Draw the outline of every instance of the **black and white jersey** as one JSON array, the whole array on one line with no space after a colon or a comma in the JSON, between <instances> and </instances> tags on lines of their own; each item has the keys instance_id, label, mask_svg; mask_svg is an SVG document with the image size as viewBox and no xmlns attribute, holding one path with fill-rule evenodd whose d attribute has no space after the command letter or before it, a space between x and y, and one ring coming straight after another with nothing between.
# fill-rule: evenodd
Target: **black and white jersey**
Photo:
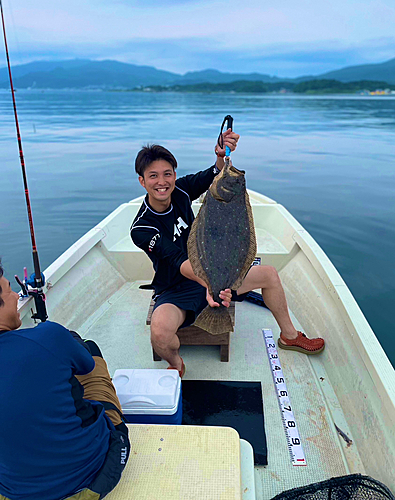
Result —
<instances>
[{"instance_id":1,"label":"black and white jersey","mask_svg":"<svg viewBox=\"0 0 395 500\"><path fill-rule=\"evenodd\" d=\"M137 215L132 224L130 233L134 244L143 250L151 260L155 271L155 275L152 284L157 295L165 290L187 279L180 272L180 267L183 262L188 259L187 250L187 241L194 218L191 203L207 190L218 172L217 168L213 166L206 170L176 179L175 188L171 195L171 204L166 212L157 212L150 207L147 194Z\"/></svg>"}]
</instances>

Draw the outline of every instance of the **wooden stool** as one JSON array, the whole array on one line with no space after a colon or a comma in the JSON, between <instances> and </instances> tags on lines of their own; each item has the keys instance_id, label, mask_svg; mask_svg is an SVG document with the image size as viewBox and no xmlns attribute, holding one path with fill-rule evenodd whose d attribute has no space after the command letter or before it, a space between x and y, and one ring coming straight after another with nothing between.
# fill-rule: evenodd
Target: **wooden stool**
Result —
<instances>
[{"instance_id":1,"label":"wooden stool","mask_svg":"<svg viewBox=\"0 0 395 500\"><path fill-rule=\"evenodd\" d=\"M220 354L221 362L229 362L230 332L217 335L213 335L202 329L193 325L179 329L176 333L180 341L180 345L216 345L220 346ZM151 299L146 322L147 326L151 324L151 318L154 306L154 301ZM234 329L235 319L235 303L232 301L230 305L229 310L233 327ZM153 357L154 361L160 361L162 358L153 350Z\"/></svg>"}]
</instances>

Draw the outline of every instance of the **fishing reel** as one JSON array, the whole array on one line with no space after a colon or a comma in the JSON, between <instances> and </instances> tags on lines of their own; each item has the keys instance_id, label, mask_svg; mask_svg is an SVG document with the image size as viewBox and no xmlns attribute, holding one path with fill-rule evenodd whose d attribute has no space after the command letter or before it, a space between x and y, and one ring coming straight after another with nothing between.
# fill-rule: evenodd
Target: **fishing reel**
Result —
<instances>
[{"instance_id":1,"label":"fishing reel","mask_svg":"<svg viewBox=\"0 0 395 500\"><path fill-rule=\"evenodd\" d=\"M26 298L30 296L34 298L36 312L32 314L31 318L36 321L37 320L45 322L48 317L46 310L45 300L46 300L45 294L43 293L42 288L45 283L45 278L43 273L41 273L41 279L39 283L37 283L36 274L32 273L28 279L26 267L24 269L24 279L22 282L16 274L15 279L18 284L21 288L21 292L19 294L21 298Z\"/></svg>"}]
</instances>

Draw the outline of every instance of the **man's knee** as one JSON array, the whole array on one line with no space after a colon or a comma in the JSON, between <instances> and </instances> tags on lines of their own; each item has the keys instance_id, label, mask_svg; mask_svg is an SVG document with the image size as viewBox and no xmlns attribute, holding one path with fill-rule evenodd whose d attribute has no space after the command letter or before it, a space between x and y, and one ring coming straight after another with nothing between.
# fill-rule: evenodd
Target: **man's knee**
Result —
<instances>
[{"instance_id":1,"label":"man's knee","mask_svg":"<svg viewBox=\"0 0 395 500\"><path fill-rule=\"evenodd\" d=\"M278 273L275 267L271 266L267 266L267 275L269 280L275 283L276 283L280 282L280 278Z\"/></svg>"},{"instance_id":2,"label":"man's knee","mask_svg":"<svg viewBox=\"0 0 395 500\"><path fill-rule=\"evenodd\" d=\"M177 307L172 305L165 304L158 307L153 313L151 320L151 342L159 347L166 348L173 340L180 325L184 322L186 313Z\"/></svg>"},{"instance_id":3,"label":"man's knee","mask_svg":"<svg viewBox=\"0 0 395 500\"><path fill-rule=\"evenodd\" d=\"M157 346L162 348L166 348L171 342L175 335L178 328L174 326L169 328L169 325L164 325L159 322L151 322L151 342Z\"/></svg>"},{"instance_id":4,"label":"man's knee","mask_svg":"<svg viewBox=\"0 0 395 500\"><path fill-rule=\"evenodd\" d=\"M261 283L262 288L271 288L279 285L281 282L279 275L275 267L267 265L268 266L256 266L257 270L259 274L259 280Z\"/></svg>"},{"instance_id":5,"label":"man's knee","mask_svg":"<svg viewBox=\"0 0 395 500\"><path fill-rule=\"evenodd\" d=\"M84 344L87 346L92 356L100 357L103 358L103 356L99 347L93 340L85 340Z\"/></svg>"},{"instance_id":6,"label":"man's knee","mask_svg":"<svg viewBox=\"0 0 395 500\"><path fill-rule=\"evenodd\" d=\"M98 345L92 340L86 340L81 337L77 332L70 330L69 330L74 339L81 345L90 352L91 355L94 356L103 357L100 349Z\"/></svg>"}]
</instances>

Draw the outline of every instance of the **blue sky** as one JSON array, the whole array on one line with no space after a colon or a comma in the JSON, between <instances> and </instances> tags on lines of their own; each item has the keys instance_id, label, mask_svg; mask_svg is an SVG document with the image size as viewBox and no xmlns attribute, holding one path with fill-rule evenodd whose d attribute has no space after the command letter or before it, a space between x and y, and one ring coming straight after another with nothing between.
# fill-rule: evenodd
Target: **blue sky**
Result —
<instances>
[{"instance_id":1,"label":"blue sky","mask_svg":"<svg viewBox=\"0 0 395 500\"><path fill-rule=\"evenodd\" d=\"M9 48L13 65L39 60L68 59L73 58L110 59L142 65L148 65L179 73L210 68L239 73L257 72L286 77L318 74L349 65L381 62L395 57L395 0L244 0L213 1L197 0L71 0L64 2L49 0L3 0ZM0 67L6 64L5 57L0 55Z\"/></svg>"}]
</instances>

